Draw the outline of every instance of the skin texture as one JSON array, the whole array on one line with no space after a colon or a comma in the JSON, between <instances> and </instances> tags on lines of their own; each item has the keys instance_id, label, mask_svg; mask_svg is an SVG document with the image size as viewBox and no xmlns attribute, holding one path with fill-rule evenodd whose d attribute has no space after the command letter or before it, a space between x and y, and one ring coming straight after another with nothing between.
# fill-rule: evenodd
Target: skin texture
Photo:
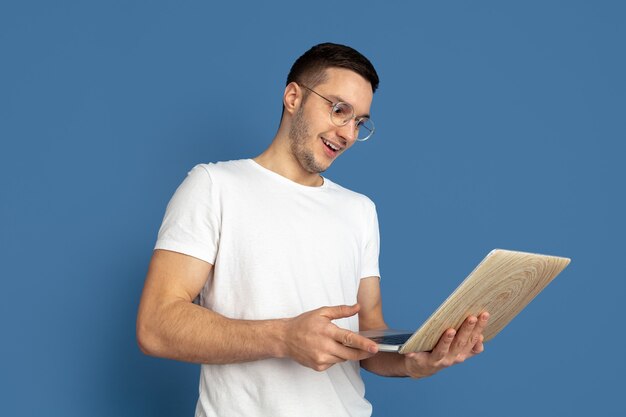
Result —
<instances>
[{"instance_id":1,"label":"skin texture","mask_svg":"<svg viewBox=\"0 0 626 417\"><path fill-rule=\"evenodd\" d=\"M308 124L304 117L303 107L300 107L294 116L292 124L289 133L289 137L291 141L290 145L290 149L293 155L308 172L313 172L320 173L326 169L317 163L314 156L306 146L306 140L309 135L309 131Z\"/></svg>"},{"instance_id":2,"label":"skin texture","mask_svg":"<svg viewBox=\"0 0 626 417\"><path fill-rule=\"evenodd\" d=\"M470 316L457 333L452 329L446 331L433 351L406 355L377 352L377 345L372 341L333 324L332 320L359 314L360 330L387 328L382 313L382 304L378 276L361 279L356 305L323 307L297 316L275 320L234 320L192 303L206 282L212 265L196 258L167 250L155 250L151 260L140 303L137 320L137 340L142 351L150 355L197 363L225 364L252 361L268 358L290 358L314 370L323 371L337 363L349 360L359 360L364 368L381 375L419 378L431 375L444 368L463 361L483 351L482 334L489 314L484 313L480 320ZM271 144L255 161L266 168L302 185L319 186L323 184L322 172L355 143L354 120L342 127L335 126L330 119L328 102L314 95L305 95L304 89L294 82L285 87L283 98L284 110L282 122ZM369 114L373 95L370 83L354 71L332 68L327 70L326 79L314 88L317 92L333 101L346 101L354 107L356 116ZM330 151L325 141L333 144L339 151Z\"/></svg>"}]
</instances>

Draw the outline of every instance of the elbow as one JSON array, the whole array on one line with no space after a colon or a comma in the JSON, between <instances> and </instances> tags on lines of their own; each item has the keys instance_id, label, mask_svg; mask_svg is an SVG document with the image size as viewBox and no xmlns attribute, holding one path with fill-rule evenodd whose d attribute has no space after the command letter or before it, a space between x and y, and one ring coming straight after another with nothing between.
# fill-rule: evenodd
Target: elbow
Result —
<instances>
[{"instance_id":1,"label":"elbow","mask_svg":"<svg viewBox=\"0 0 626 417\"><path fill-rule=\"evenodd\" d=\"M136 334L137 343L140 350L143 354L147 355L151 355L152 350L151 350L149 342L149 337L146 333L146 329L140 329L138 325L137 327Z\"/></svg>"},{"instance_id":2,"label":"elbow","mask_svg":"<svg viewBox=\"0 0 626 417\"><path fill-rule=\"evenodd\" d=\"M159 348L159 338L155 331L152 330L150 325L140 315L138 318L136 326L136 338L138 346L141 352L146 355L153 356L159 356L160 349Z\"/></svg>"}]
</instances>

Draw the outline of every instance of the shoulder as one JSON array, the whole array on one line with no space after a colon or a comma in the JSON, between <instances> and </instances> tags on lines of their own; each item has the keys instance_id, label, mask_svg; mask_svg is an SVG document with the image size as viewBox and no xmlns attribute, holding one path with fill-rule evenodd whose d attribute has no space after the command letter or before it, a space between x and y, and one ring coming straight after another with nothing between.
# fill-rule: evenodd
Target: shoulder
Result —
<instances>
[{"instance_id":1,"label":"shoulder","mask_svg":"<svg viewBox=\"0 0 626 417\"><path fill-rule=\"evenodd\" d=\"M324 179L328 182L327 186L330 192L334 193L338 197L346 202L359 206L368 211L375 211L376 209L375 203L366 195L349 189L342 186L326 178Z\"/></svg>"},{"instance_id":2,"label":"shoulder","mask_svg":"<svg viewBox=\"0 0 626 417\"><path fill-rule=\"evenodd\" d=\"M196 171L202 171L206 172L209 176L218 175L228 175L239 174L249 166L249 160L245 159L235 160L223 161L204 163L199 164L193 167L190 173Z\"/></svg>"},{"instance_id":3,"label":"shoulder","mask_svg":"<svg viewBox=\"0 0 626 417\"><path fill-rule=\"evenodd\" d=\"M219 194L222 189L231 187L238 181L244 181L248 176L244 174L245 170L245 159L238 161L231 161L204 163L195 165L187 174L183 181L179 186L177 190L177 194L188 194L192 196L213 194L211 195Z\"/></svg>"},{"instance_id":4,"label":"shoulder","mask_svg":"<svg viewBox=\"0 0 626 417\"><path fill-rule=\"evenodd\" d=\"M235 160L214 162L198 164L191 169L188 174L190 176L201 177L213 183L217 182L218 183L226 182L246 176L250 169L250 165L249 160L241 159L243 160Z\"/></svg>"}]
</instances>

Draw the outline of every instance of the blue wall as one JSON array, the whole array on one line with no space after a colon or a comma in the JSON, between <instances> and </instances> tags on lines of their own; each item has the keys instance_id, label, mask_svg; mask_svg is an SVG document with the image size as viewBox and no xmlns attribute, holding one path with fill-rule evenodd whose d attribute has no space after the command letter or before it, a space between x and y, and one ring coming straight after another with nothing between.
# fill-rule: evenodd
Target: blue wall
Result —
<instances>
[{"instance_id":1,"label":"blue wall","mask_svg":"<svg viewBox=\"0 0 626 417\"><path fill-rule=\"evenodd\" d=\"M379 130L371 142L356 145L326 173L333 180L370 196L377 202L381 226L384 309L388 321L399 327L417 327L488 251L497 247L571 256L572 264L476 359L426 380L387 379L365 374L370 399L378 416L415 409L429 416L445 416L460 412L472 416L624 415L623 376L626 372L623 302L626 293L624 255L626 102L624 2L537 1L351 2L339 3L166 1L18 1L0 5L0 321L1 327L0 416L192 416L197 394L198 366L142 356L134 339L136 309L151 252L167 201L188 170L196 163L255 156L270 142L278 123L284 79L292 61L314 43L329 41L351 44L375 63L382 80L371 112Z\"/></svg>"}]
</instances>

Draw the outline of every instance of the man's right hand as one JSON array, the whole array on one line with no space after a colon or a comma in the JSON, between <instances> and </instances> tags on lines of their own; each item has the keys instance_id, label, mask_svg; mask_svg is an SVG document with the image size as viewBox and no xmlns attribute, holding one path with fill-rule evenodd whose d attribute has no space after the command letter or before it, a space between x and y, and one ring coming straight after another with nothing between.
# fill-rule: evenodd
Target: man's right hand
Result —
<instances>
[{"instance_id":1,"label":"man's right hand","mask_svg":"<svg viewBox=\"0 0 626 417\"><path fill-rule=\"evenodd\" d=\"M360 305L356 304L352 306L345 305L320 308L286 320L285 335L285 356L289 357L301 364L317 371L323 371L338 363L350 360L359 361L371 357L379 351L375 342L348 330L339 327L332 323L332 320L350 317L358 313Z\"/></svg>"}]
</instances>

